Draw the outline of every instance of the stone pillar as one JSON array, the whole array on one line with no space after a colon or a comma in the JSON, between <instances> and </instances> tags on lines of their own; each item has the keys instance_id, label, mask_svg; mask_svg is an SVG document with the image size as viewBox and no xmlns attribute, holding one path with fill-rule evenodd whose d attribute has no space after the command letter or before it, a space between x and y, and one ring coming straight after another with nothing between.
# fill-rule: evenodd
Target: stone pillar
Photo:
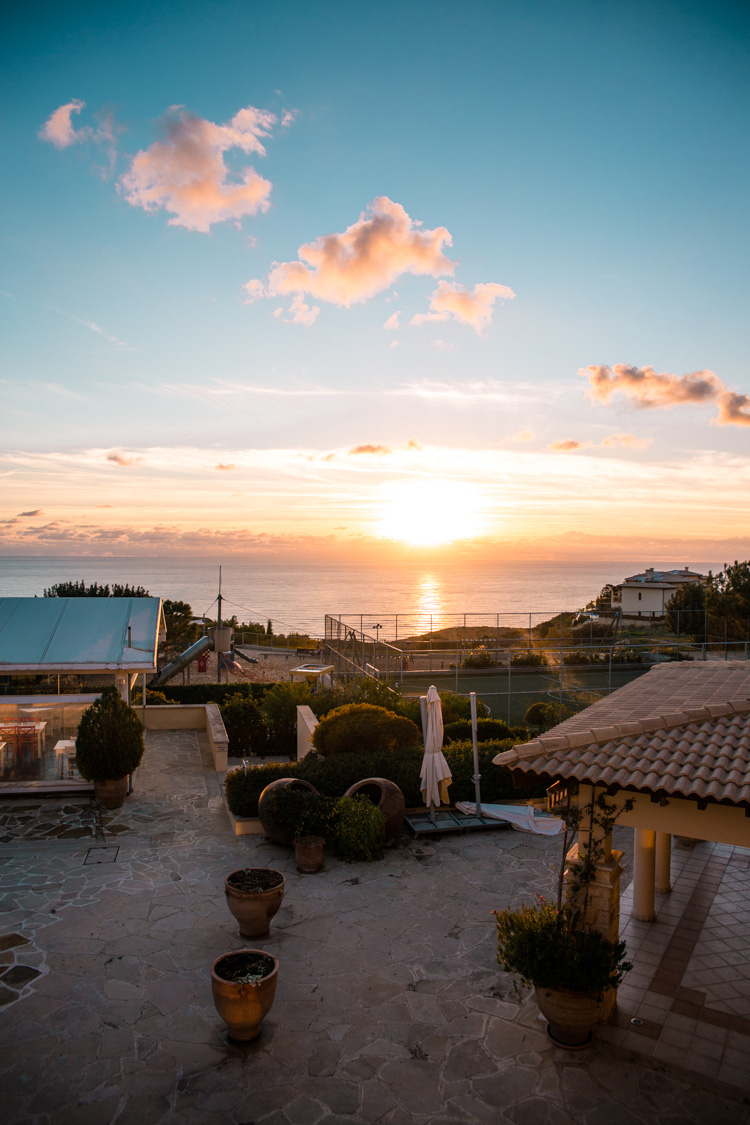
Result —
<instances>
[{"instance_id":1,"label":"stone pillar","mask_svg":"<svg viewBox=\"0 0 750 1125\"><path fill-rule=\"evenodd\" d=\"M657 831L655 835L655 892L661 894L668 894L671 890L671 834Z\"/></svg>"},{"instance_id":2,"label":"stone pillar","mask_svg":"<svg viewBox=\"0 0 750 1125\"><path fill-rule=\"evenodd\" d=\"M116 672L114 679L115 685L121 696L124 702L129 703L129 683L127 674L123 672Z\"/></svg>"},{"instance_id":3,"label":"stone pillar","mask_svg":"<svg viewBox=\"0 0 750 1125\"><path fill-rule=\"evenodd\" d=\"M656 831L636 828L634 832L634 875L632 916L639 920L649 922L655 920L654 896L655 886Z\"/></svg>"},{"instance_id":4,"label":"stone pillar","mask_svg":"<svg viewBox=\"0 0 750 1125\"><path fill-rule=\"evenodd\" d=\"M565 873L567 896L577 914L574 928L588 932L596 931L612 942L619 941L621 860L623 852L611 848L611 834L607 839L606 856L596 864L592 881L577 890L577 877L581 862L579 855L580 844L575 844L566 856L568 866ZM599 1019L604 1024L614 1015L617 1003L617 992L614 988L604 999Z\"/></svg>"}]
</instances>

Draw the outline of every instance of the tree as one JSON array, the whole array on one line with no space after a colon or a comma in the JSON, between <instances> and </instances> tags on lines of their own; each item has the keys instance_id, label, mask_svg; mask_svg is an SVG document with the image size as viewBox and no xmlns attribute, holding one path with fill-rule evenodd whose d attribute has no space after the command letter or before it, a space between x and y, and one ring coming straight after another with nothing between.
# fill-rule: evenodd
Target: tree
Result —
<instances>
[{"instance_id":1,"label":"tree","mask_svg":"<svg viewBox=\"0 0 750 1125\"><path fill-rule=\"evenodd\" d=\"M722 570L715 576L709 573L709 579L706 591L706 603L709 613L726 619L734 636L746 639L750 630L750 561L741 562L735 561L735 564L725 564Z\"/></svg>"},{"instance_id":2,"label":"tree","mask_svg":"<svg viewBox=\"0 0 750 1125\"><path fill-rule=\"evenodd\" d=\"M667 603L665 614L666 624L671 631L679 636L692 637L698 643L703 644L706 639L706 592L702 582L682 583Z\"/></svg>"},{"instance_id":3,"label":"tree","mask_svg":"<svg viewBox=\"0 0 750 1125\"><path fill-rule=\"evenodd\" d=\"M133 709L123 701L118 690L113 686L106 686L102 692L100 698L84 711L78 729L76 739L76 767L85 780L104 781L119 779L133 773L140 763L144 752L143 725Z\"/></svg>"},{"instance_id":4,"label":"tree","mask_svg":"<svg viewBox=\"0 0 750 1125\"><path fill-rule=\"evenodd\" d=\"M266 636L273 636L274 634L271 619L268 619L266 629Z\"/></svg>"},{"instance_id":5,"label":"tree","mask_svg":"<svg viewBox=\"0 0 750 1125\"><path fill-rule=\"evenodd\" d=\"M101 585L95 582L87 586L84 580L79 581L63 581L44 589L44 597L135 597L150 597L149 592L141 586L133 586L114 583L110 589L109 584Z\"/></svg>"},{"instance_id":6,"label":"tree","mask_svg":"<svg viewBox=\"0 0 750 1125\"><path fill-rule=\"evenodd\" d=\"M191 606L185 602L166 599L163 603L163 607L167 634L166 641L159 646L159 654L160 660L168 661L173 659L191 645L199 636L200 628L193 620L193 612Z\"/></svg>"}]
</instances>

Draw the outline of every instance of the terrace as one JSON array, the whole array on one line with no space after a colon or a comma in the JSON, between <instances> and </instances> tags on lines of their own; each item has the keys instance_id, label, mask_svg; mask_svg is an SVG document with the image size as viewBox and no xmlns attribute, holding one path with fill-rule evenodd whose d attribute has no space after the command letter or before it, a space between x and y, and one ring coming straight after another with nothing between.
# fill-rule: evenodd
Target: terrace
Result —
<instances>
[{"instance_id":1,"label":"terrace","mask_svg":"<svg viewBox=\"0 0 750 1125\"><path fill-rule=\"evenodd\" d=\"M739 899L748 877L749 851L698 844L675 861L675 887L655 927L622 919L639 944L632 992L622 991L620 1018L584 1053L553 1048L529 994L518 996L496 965L492 910L554 891L559 843L511 831L447 839L429 846L405 839L378 864L346 865L327 857L324 871L314 877L297 875L292 853L257 836L236 837L231 830L205 730L149 730L136 790L119 813L101 816L86 798L1 803L0 862L2 978L0 984L4 1121L38 1125L180 1122L291 1125L347 1122L439 1125L493 1122L666 1122L746 1121L750 1039L743 1031L681 1015L674 999L660 994L660 1038L654 1034L654 996L640 996L640 977L653 978L690 911L699 919L707 903L695 901L692 888L710 866L714 903L691 951L683 948L684 985L711 993L716 981L704 960L723 927L742 933ZM245 1047L229 1043L211 1001L209 964L221 953L244 945L224 902L223 877L239 866L269 865L285 871L288 891L268 937L257 943L280 957L279 993L258 1041ZM616 829L616 845L629 852L630 830Z\"/></svg>"}]
</instances>

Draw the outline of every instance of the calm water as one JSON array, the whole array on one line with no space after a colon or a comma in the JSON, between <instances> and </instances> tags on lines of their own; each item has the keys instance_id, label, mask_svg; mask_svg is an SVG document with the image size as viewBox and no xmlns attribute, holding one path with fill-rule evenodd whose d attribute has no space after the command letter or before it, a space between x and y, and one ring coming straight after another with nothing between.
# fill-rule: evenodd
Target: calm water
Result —
<instances>
[{"instance_id":1,"label":"calm water","mask_svg":"<svg viewBox=\"0 0 750 1125\"><path fill-rule=\"evenodd\" d=\"M382 625L381 637L392 639L396 628L399 637L459 623L465 614L481 614L466 624L498 623L502 625L522 624L531 612L534 622L564 610L578 610L595 597L606 582L617 582L649 565L659 566L659 559L627 562L555 563L500 563L490 566L344 566L292 564L261 564L243 561L222 562L222 589L225 618L235 614L240 622L273 620L275 633L299 630L322 635L325 615L344 616L371 632L375 624ZM188 601L197 615L209 611L214 604L218 590L219 560L160 558L0 558L0 596L42 596L45 588L60 580L143 585L153 596ZM701 571L720 568L722 563L690 560L684 562Z\"/></svg>"}]
</instances>

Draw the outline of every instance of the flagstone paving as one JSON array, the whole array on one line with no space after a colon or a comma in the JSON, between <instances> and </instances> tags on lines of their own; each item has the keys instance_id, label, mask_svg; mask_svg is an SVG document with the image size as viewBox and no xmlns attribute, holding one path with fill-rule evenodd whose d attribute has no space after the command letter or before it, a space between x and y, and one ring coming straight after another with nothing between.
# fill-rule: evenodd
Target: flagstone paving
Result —
<instances>
[{"instance_id":1,"label":"flagstone paving","mask_svg":"<svg viewBox=\"0 0 750 1125\"><path fill-rule=\"evenodd\" d=\"M580 1053L553 1048L529 994L514 995L512 981L496 969L492 910L554 892L559 842L507 830L426 843L406 840L377 864L345 865L327 856L324 871L311 877L297 874L292 853L255 836L232 836L208 750L199 732L150 732L135 792L120 812L100 815L88 800L0 802L0 1120L6 1125L151 1125L160 1122L245 1125L336 1125L345 1121L397 1125L567 1125L694 1125L750 1123L750 1110L736 1089L602 1040ZM217 956L244 944L224 903L223 878L238 866L273 866L286 873L287 893L268 937L257 943L280 958L278 996L256 1043L232 1045L212 1005L208 967Z\"/></svg>"}]
</instances>

